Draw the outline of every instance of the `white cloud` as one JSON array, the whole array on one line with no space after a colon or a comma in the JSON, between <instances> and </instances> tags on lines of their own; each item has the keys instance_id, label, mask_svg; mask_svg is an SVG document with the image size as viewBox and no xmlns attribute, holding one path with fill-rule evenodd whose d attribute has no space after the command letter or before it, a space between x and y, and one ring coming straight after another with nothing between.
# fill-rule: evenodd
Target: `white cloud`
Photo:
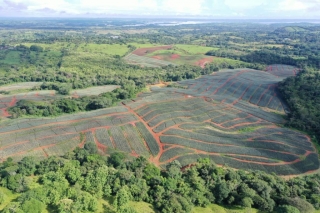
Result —
<instances>
[{"instance_id":1,"label":"white cloud","mask_svg":"<svg viewBox=\"0 0 320 213\"><path fill-rule=\"evenodd\" d=\"M93 13L114 14L121 14L121 13L141 15L144 14L151 14L155 15L160 14L189 14L196 15L200 14L203 10L203 4L205 0L84 0L72 1L72 3L68 3L71 1L65 0L0 0L0 5L5 5L5 1L9 1L15 4L22 4L26 5L29 11L33 11L40 10L46 8L54 10L58 12L64 11L68 13L77 14Z\"/></svg>"},{"instance_id":2,"label":"white cloud","mask_svg":"<svg viewBox=\"0 0 320 213\"><path fill-rule=\"evenodd\" d=\"M266 1L268 0L224 0L226 6L227 6L231 9L235 11L240 11L254 8L258 6L260 6L268 2Z\"/></svg>"},{"instance_id":3,"label":"white cloud","mask_svg":"<svg viewBox=\"0 0 320 213\"><path fill-rule=\"evenodd\" d=\"M114 14L141 15L182 15L186 16L190 15L217 16L235 17L244 16L257 18L265 14L269 17L273 17L291 16L295 19L297 16L304 17L307 15L311 17L319 17L320 5L320 0L0 0L0 8L3 15L5 13L10 15L16 13L19 17L25 14L30 16L35 15L43 16L56 15L61 12L71 15L94 14L101 14L105 15ZM294 10L294 14L290 13Z\"/></svg>"},{"instance_id":4,"label":"white cloud","mask_svg":"<svg viewBox=\"0 0 320 213\"><path fill-rule=\"evenodd\" d=\"M301 10L305 10L309 8L310 4L311 3L307 1L293 0L283 0L279 5L279 10L288 11L293 11L297 10L297 11Z\"/></svg>"},{"instance_id":5,"label":"white cloud","mask_svg":"<svg viewBox=\"0 0 320 213\"><path fill-rule=\"evenodd\" d=\"M160 6L163 11L167 11L172 13L181 14L188 14L197 15L201 14L204 9L204 0L196 0L198 1L192 0L162 0L162 4Z\"/></svg>"}]
</instances>

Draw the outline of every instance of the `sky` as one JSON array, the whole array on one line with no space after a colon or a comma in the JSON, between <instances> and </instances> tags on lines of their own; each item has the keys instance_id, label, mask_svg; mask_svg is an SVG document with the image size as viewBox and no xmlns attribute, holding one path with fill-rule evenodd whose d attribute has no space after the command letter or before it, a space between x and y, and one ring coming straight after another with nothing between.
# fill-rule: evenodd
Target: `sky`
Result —
<instances>
[{"instance_id":1,"label":"sky","mask_svg":"<svg viewBox=\"0 0 320 213\"><path fill-rule=\"evenodd\" d=\"M174 17L191 17L198 18L202 17L222 19L228 18L255 19L320 19L320 0L0 0L0 17L105 17L120 16L129 17L143 16Z\"/></svg>"}]
</instances>

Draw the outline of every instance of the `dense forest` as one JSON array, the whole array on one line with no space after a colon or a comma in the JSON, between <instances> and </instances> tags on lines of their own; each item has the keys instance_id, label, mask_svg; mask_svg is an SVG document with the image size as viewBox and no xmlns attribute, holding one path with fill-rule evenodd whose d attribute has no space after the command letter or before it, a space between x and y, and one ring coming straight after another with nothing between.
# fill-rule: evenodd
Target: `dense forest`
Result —
<instances>
[{"instance_id":1,"label":"dense forest","mask_svg":"<svg viewBox=\"0 0 320 213\"><path fill-rule=\"evenodd\" d=\"M179 162L175 161L167 165L166 170L162 170L147 161L143 156L129 161L124 154L115 152L108 157L99 155L94 144L88 142L83 149L78 148L61 158L51 157L40 162L31 157L25 157L19 163L14 163L10 158L1 164L0 177L1 186L20 194L16 200L8 204L6 208L1 211L5 213L19 212L41 213L46 207L52 211L65 212L97 212L99 199L112 200L112 207L106 212L132 213L136 211L128 205L130 200L135 201L144 201L152 204L154 208L164 213L178 212L190 212L195 205L204 207L212 203L223 205L235 205L245 207L254 207L267 212L292 213L308 213L320 208L320 180L319 175L315 175L291 179L287 181L274 175L256 171L255 172L235 171L231 169L219 168L208 159L199 159L197 164L189 168L182 169ZM5 199L5 194L0 191L0 205Z\"/></svg>"},{"instance_id":2,"label":"dense forest","mask_svg":"<svg viewBox=\"0 0 320 213\"><path fill-rule=\"evenodd\" d=\"M300 73L297 77L291 77L286 79L280 83L278 88L284 98L289 105L291 111L288 116L289 118L287 125L307 132L312 135L316 139L320 141L320 81L320 72L315 72L305 71Z\"/></svg>"}]
</instances>

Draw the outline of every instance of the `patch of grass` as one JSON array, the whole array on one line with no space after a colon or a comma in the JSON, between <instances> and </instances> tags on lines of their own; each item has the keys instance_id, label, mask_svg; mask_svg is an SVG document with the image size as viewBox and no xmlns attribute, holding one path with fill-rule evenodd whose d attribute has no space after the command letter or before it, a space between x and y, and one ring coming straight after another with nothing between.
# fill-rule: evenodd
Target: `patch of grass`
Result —
<instances>
[{"instance_id":1,"label":"patch of grass","mask_svg":"<svg viewBox=\"0 0 320 213\"><path fill-rule=\"evenodd\" d=\"M127 43L129 44L127 45L131 45L136 47L137 48L141 48L156 47L165 45L163 44L152 44L146 41L142 41L138 43L138 42Z\"/></svg>"},{"instance_id":2,"label":"patch of grass","mask_svg":"<svg viewBox=\"0 0 320 213\"><path fill-rule=\"evenodd\" d=\"M13 193L9 190L6 188L0 187L0 191L4 192L5 196L5 200L3 204L0 205L0 210L3 210L7 205L8 204L12 201L18 198L21 195L18 193Z\"/></svg>"},{"instance_id":3,"label":"patch of grass","mask_svg":"<svg viewBox=\"0 0 320 213\"><path fill-rule=\"evenodd\" d=\"M264 213L256 209L250 208L233 207L229 207L225 206L225 207L214 204L212 204L205 208L199 207L195 207L192 211L192 213Z\"/></svg>"},{"instance_id":4,"label":"patch of grass","mask_svg":"<svg viewBox=\"0 0 320 213\"><path fill-rule=\"evenodd\" d=\"M190 54L204 54L211 50L218 50L218 48L209 47L197 45L189 45L179 44L174 46L176 47L184 51L185 51Z\"/></svg>"},{"instance_id":5,"label":"patch of grass","mask_svg":"<svg viewBox=\"0 0 320 213\"><path fill-rule=\"evenodd\" d=\"M6 54L5 59L1 60L0 59L0 63L2 63L10 65L15 65L20 64L20 56L21 52L17 51L10 51Z\"/></svg>"},{"instance_id":6,"label":"patch of grass","mask_svg":"<svg viewBox=\"0 0 320 213\"><path fill-rule=\"evenodd\" d=\"M262 127L244 127L246 128L239 129L238 132L242 134L247 133L253 132L258 129Z\"/></svg>"},{"instance_id":7,"label":"patch of grass","mask_svg":"<svg viewBox=\"0 0 320 213\"><path fill-rule=\"evenodd\" d=\"M151 204L144 202L130 202L130 206L134 208L138 213L154 213L156 212Z\"/></svg>"}]
</instances>

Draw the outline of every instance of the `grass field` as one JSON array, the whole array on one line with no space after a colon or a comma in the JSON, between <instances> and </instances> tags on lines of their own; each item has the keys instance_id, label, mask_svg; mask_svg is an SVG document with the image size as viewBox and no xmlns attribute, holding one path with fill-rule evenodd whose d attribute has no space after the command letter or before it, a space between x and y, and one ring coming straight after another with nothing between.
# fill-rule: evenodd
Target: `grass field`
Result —
<instances>
[{"instance_id":1,"label":"grass field","mask_svg":"<svg viewBox=\"0 0 320 213\"><path fill-rule=\"evenodd\" d=\"M0 60L0 63L2 63L10 65L15 65L20 63L20 54L22 54L18 51L10 51L8 52L10 53L6 54L5 59Z\"/></svg>"},{"instance_id":2,"label":"grass field","mask_svg":"<svg viewBox=\"0 0 320 213\"><path fill-rule=\"evenodd\" d=\"M68 115L53 118L21 119L4 121L0 123L0 148L2 160L11 157L18 160L25 156L33 155L40 159L53 155L61 156L78 146L83 147L86 142L94 142L103 153L109 153L115 150L124 152L134 157L142 155L160 167L165 167L167 163L177 159L184 166L196 162L198 158L208 157L218 165L232 168L248 170L260 170L285 176L302 174L319 169L319 162L318 157L309 137L299 132L278 126L284 123L283 115L287 109L285 104L277 94L275 84L283 79L277 75L292 75L294 67L283 67L279 65L272 65L281 71L267 72L248 69L225 70L193 80L187 80L179 82L180 88L168 87L151 87L152 92L142 94L134 100L128 100L121 106L88 112ZM10 99L1 99L3 108L12 105L19 99L17 95ZM42 95L51 95L49 90L47 94L41 94L36 91L30 94L30 98L43 98ZM101 90L96 88L87 88L93 93L92 89Z\"/></svg>"},{"instance_id":3,"label":"grass field","mask_svg":"<svg viewBox=\"0 0 320 213\"><path fill-rule=\"evenodd\" d=\"M178 47L177 45L173 46L163 46L146 44L146 45L142 44L137 46L140 47L129 55L125 57L125 60L133 64L138 64L142 66L157 67L165 65L169 63L181 65L186 64L194 65L204 67L208 63L213 62L214 58L210 56L205 56L204 53L213 49L205 47L194 45L181 45ZM134 58L137 54L139 57ZM138 58L143 57L145 58Z\"/></svg>"},{"instance_id":4,"label":"grass field","mask_svg":"<svg viewBox=\"0 0 320 213\"><path fill-rule=\"evenodd\" d=\"M188 45L178 44L174 46L177 47L177 48L182 50L183 51L187 52L187 53L192 55L195 54L200 54L204 55L206 53L211 50L218 50L218 48L206 47L207 46L192 45Z\"/></svg>"},{"instance_id":5,"label":"grass field","mask_svg":"<svg viewBox=\"0 0 320 213\"><path fill-rule=\"evenodd\" d=\"M122 56L129 51L128 45L122 44L124 45L116 44L104 44L86 43L82 43L78 44L63 42L56 42L52 44L35 44L42 47L46 50L50 50L54 52L58 52L62 50L63 49L71 50L74 52L82 52L95 54L99 54L116 55ZM34 44L32 43L25 43L23 44L29 47Z\"/></svg>"}]
</instances>

